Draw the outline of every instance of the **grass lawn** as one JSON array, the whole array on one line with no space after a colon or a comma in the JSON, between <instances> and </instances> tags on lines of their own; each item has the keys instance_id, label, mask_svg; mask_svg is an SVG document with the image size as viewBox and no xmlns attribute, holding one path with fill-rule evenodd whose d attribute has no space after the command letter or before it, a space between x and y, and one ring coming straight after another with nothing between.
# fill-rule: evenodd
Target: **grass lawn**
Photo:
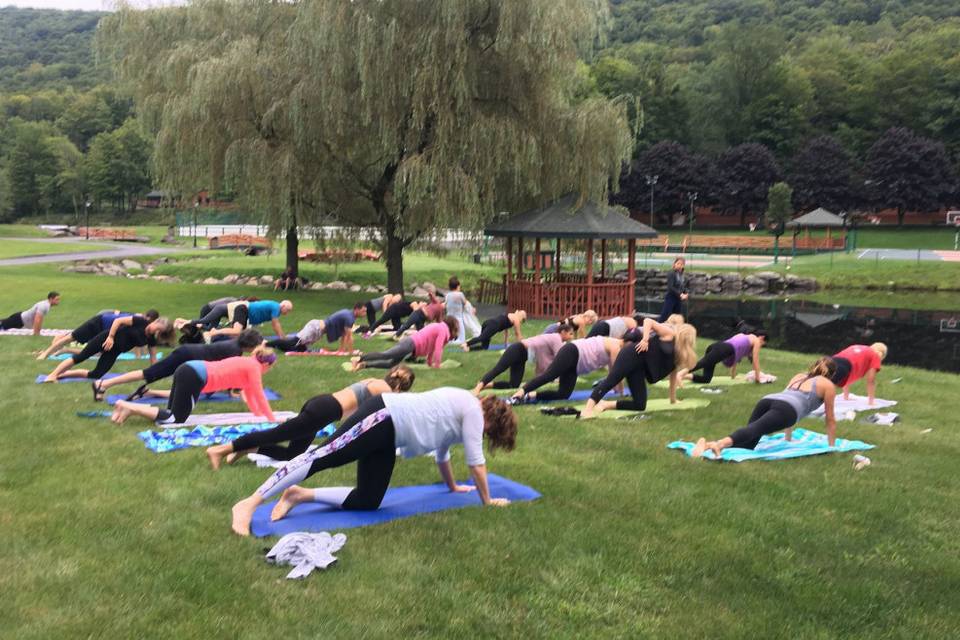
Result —
<instances>
[{"instance_id":1,"label":"grass lawn","mask_svg":"<svg viewBox=\"0 0 960 640\"><path fill-rule=\"evenodd\" d=\"M212 473L200 449L155 455L134 436L146 423L124 425L75 417L75 411L96 409L84 384L45 386L30 383L53 363L33 361L28 352L47 343L46 339L0 337L0 403L4 452L0 459L2 636L18 639L84 637L150 638L407 637L869 637L947 638L960 632L957 448L947 397L960 398L960 377L908 368L887 366L880 377L879 394L899 401L904 423L893 428L841 423L839 433L879 445L867 470L853 472L849 455L737 465L694 462L664 447L671 439L724 435L744 422L756 399L771 388L732 387L703 410L656 414L641 423L580 422L544 417L533 407L519 408L521 428L517 451L490 458L490 470L539 489L542 499L505 508L450 511L350 531L338 565L297 584L283 580L287 570L266 565L261 557L270 540L240 539L229 533L229 507L256 488L267 474L246 463ZM52 287L64 292L64 301L47 320L50 327L72 327L103 307L144 308L153 304L169 315L191 315L208 299L231 292L229 288L60 274L49 268L0 269L4 281L18 284L0 289L0 311L23 309ZM284 396L274 408L294 411L313 394L337 390L356 378L341 371L338 358L284 358L264 381ZM454 370L419 372L415 391L443 385L469 386L499 355L451 353L466 365ZM353 300L352 294L294 293L295 311L283 324L292 330ZM438 481L432 461L421 457L397 464L394 486ZM773 351L764 354L764 369L785 378L809 363L810 356ZM349 468L316 475L307 486L351 484L354 470ZM458 448L453 461L460 479L467 474ZM428 278L410 268L410 279ZM687 389L685 397L706 397Z\"/></svg>"},{"instance_id":2,"label":"grass lawn","mask_svg":"<svg viewBox=\"0 0 960 640\"><path fill-rule=\"evenodd\" d=\"M98 246L91 246L82 242L60 243L38 242L27 240L0 240L0 259L40 255L67 253L74 253L86 251L99 250L104 247Z\"/></svg>"}]
</instances>

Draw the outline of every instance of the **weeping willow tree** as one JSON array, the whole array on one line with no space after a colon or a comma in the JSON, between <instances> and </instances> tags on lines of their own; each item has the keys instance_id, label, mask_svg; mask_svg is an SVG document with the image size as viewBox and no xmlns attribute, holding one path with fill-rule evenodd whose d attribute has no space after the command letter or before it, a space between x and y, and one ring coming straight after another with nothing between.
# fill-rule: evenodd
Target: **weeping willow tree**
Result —
<instances>
[{"instance_id":1,"label":"weeping willow tree","mask_svg":"<svg viewBox=\"0 0 960 640\"><path fill-rule=\"evenodd\" d=\"M573 99L577 56L588 53L600 36L606 16L606 0L302 0L298 2L239 0L193 0L188 6L140 11L123 6L100 24L99 49L134 90L141 116L157 132L156 171L165 187L181 190L226 183L277 228L291 229L325 216L346 225L377 228L386 255L389 288L400 289L403 283L402 249L422 235L439 227L478 228L498 212L536 205L571 191L603 202L631 153L632 144L624 106L602 98Z\"/></svg>"}]
</instances>

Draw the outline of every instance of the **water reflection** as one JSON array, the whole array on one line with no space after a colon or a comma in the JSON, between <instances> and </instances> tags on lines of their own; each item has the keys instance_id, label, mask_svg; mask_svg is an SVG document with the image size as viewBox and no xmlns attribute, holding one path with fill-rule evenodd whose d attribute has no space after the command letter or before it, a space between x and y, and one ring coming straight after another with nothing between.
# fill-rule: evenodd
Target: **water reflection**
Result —
<instances>
[{"instance_id":1,"label":"water reflection","mask_svg":"<svg viewBox=\"0 0 960 640\"><path fill-rule=\"evenodd\" d=\"M819 355L835 353L849 344L883 341L889 346L888 363L899 364L960 373L960 304L948 310L918 310L887 307L865 307L824 304L807 300L707 298L691 299L687 312L700 336L717 340L729 338L738 319L766 329L770 335L770 344L775 348ZM637 298L637 311L659 314L663 299Z\"/></svg>"}]
</instances>

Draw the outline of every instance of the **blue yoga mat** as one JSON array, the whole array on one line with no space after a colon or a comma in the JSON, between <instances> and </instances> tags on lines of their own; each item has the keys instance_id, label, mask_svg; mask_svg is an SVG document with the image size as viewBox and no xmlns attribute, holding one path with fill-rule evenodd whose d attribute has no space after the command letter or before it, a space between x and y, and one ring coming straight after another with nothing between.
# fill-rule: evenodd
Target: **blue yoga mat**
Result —
<instances>
[{"instance_id":1,"label":"blue yoga mat","mask_svg":"<svg viewBox=\"0 0 960 640\"><path fill-rule=\"evenodd\" d=\"M442 483L429 485L389 488L380 507L372 511L345 511L317 503L306 503L294 507L286 517L276 522L270 522L270 513L274 505L273 501L259 507L253 517L251 529L253 534L258 537L273 535L279 536L298 531L317 532L368 526L425 513L481 505L477 492L453 493ZM528 501L539 498L541 494L531 488L494 474L487 474L492 498L508 498L511 502Z\"/></svg>"},{"instance_id":2,"label":"blue yoga mat","mask_svg":"<svg viewBox=\"0 0 960 640\"><path fill-rule=\"evenodd\" d=\"M827 435L800 428L794 428L792 441L786 441L784 432L763 436L755 449L729 448L723 450L720 461L739 462L755 460L779 460L838 452L848 452L873 449L874 446L860 441L837 438L833 447L827 445ZM668 448L680 450L689 456L695 446L694 442L676 441L667 445ZM718 460L709 449L702 457L707 460Z\"/></svg>"},{"instance_id":3,"label":"blue yoga mat","mask_svg":"<svg viewBox=\"0 0 960 640\"><path fill-rule=\"evenodd\" d=\"M138 357L134 354L130 352L123 352L117 359L118 361L149 360L149 355L145 354ZM47 360L52 360L63 361L71 358L77 354L64 353L59 353L59 354L48 356ZM158 360L163 358L163 352L157 352L157 358ZM92 360L98 360L97 355L89 359Z\"/></svg>"},{"instance_id":4,"label":"blue yoga mat","mask_svg":"<svg viewBox=\"0 0 960 640\"><path fill-rule=\"evenodd\" d=\"M199 402L225 402L232 401L243 402L240 398L232 398L228 392L219 391L212 394L201 394ZM139 398L135 402L140 404L157 405L166 405L168 401L167 398L153 397ZM283 398L279 393L269 388L264 388L264 395L268 401L274 401ZM107 396L106 400L108 404L113 405L119 400L123 400L130 394L115 394Z\"/></svg>"},{"instance_id":5,"label":"blue yoga mat","mask_svg":"<svg viewBox=\"0 0 960 640\"><path fill-rule=\"evenodd\" d=\"M91 378L61 378L56 382L57 384L68 383L81 382L89 384L95 381ZM39 374L37 377L35 382L38 384L43 384L47 374ZM100 379L107 379L119 376L122 374L114 373L108 373Z\"/></svg>"}]
</instances>

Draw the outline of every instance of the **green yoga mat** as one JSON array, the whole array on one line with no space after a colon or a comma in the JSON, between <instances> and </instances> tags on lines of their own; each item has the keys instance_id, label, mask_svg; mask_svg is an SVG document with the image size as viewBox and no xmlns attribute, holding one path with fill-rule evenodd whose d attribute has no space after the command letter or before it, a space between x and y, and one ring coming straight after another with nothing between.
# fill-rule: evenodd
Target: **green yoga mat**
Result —
<instances>
[{"instance_id":1,"label":"green yoga mat","mask_svg":"<svg viewBox=\"0 0 960 640\"><path fill-rule=\"evenodd\" d=\"M458 368L462 366L461 362L449 359L441 361L440 369L451 369ZM433 368L425 363L418 363L402 362L408 367L415 370L428 370ZM342 363L341 366L344 371L351 372L352 363L348 361ZM356 373L369 372L369 369L362 369Z\"/></svg>"},{"instance_id":2,"label":"green yoga mat","mask_svg":"<svg viewBox=\"0 0 960 640\"><path fill-rule=\"evenodd\" d=\"M728 376L718 376L713 377L710 383L696 383L688 380L683 386L692 388L707 387L722 387L738 385L752 384L743 376L738 376L736 379L732 379ZM659 381L652 386L664 388L669 387L669 379L664 379Z\"/></svg>"},{"instance_id":3,"label":"green yoga mat","mask_svg":"<svg viewBox=\"0 0 960 640\"><path fill-rule=\"evenodd\" d=\"M687 398L675 404L670 404L668 397L648 400L646 409L642 412L612 409L603 412L596 416L595 419L611 419L613 420L634 418L643 413L659 412L700 409L710 405L710 401L702 398ZM582 411L585 405L578 408Z\"/></svg>"}]
</instances>

